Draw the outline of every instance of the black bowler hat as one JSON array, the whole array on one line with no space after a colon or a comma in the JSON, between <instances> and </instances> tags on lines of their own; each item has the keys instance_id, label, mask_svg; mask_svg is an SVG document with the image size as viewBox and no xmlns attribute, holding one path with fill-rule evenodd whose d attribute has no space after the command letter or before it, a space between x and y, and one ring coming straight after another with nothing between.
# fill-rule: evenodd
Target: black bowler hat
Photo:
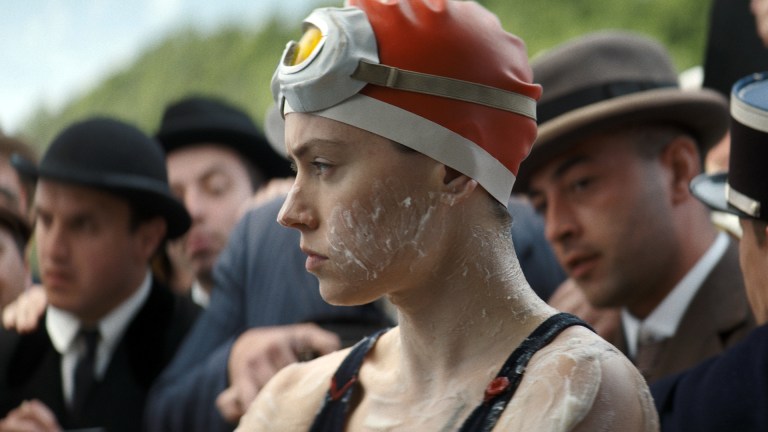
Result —
<instances>
[{"instance_id":1,"label":"black bowler hat","mask_svg":"<svg viewBox=\"0 0 768 432\"><path fill-rule=\"evenodd\" d=\"M731 94L731 142L728 174L709 175L703 174L696 177L691 184L692 193L711 208L744 217L768 221L768 170L765 165L768 160L768 72L751 75L741 79L733 86Z\"/></svg>"},{"instance_id":2,"label":"black bowler hat","mask_svg":"<svg viewBox=\"0 0 768 432\"><path fill-rule=\"evenodd\" d=\"M54 139L37 168L22 158L12 157L12 164L23 175L63 182L104 190L126 199L132 203L165 218L167 222L167 237L173 239L185 233L191 224L191 219L185 208L171 193L167 178L164 154L158 143L133 126L110 118L92 118L69 126Z\"/></svg>"},{"instance_id":3,"label":"black bowler hat","mask_svg":"<svg viewBox=\"0 0 768 432\"><path fill-rule=\"evenodd\" d=\"M183 99L168 106L164 112L160 128L156 135L167 154L179 148L202 143L215 143L225 145L237 151L268 179L292 175L288 161L275 152L251 118L243 111L223 101L208 97L195 96Z\"/></svg>"}]
</instances>

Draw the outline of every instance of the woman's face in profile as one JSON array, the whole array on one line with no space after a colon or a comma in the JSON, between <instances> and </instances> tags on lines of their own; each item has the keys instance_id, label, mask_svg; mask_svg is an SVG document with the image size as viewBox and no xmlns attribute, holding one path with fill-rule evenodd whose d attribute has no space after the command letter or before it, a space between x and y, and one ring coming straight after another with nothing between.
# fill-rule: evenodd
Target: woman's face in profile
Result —
<instances>
[{"instance_id":1,"label":"woman's face in profile","mask_svg":"<svg viewBox=\"0 0 768 432\"><path fill-rule=\"evenodd\" d=\"M434 255L430 250L432 236L441 234L443 227L437 216L445 166L417 152L405 151L392 141L366 131L329 119L301 113L292 113L286 117L286 149L296 169L296 180L277 219L283 224L301 231L301 247L308 256L306 268L318 277L322 296L331 304L358 304L371 301L390 291L404 288L403 281L418 281L421 273L426 277L433 270L429 264Z\"/></svg>"}]
</instances>

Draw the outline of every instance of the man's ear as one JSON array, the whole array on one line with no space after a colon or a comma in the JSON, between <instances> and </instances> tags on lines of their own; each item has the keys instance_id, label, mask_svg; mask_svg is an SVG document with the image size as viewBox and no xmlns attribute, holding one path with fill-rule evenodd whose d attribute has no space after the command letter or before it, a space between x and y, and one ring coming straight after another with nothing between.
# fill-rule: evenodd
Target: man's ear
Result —
<instances>
[{"instance_id":1,"label":"man's ear","mask_svg":"<svg viewBox=\"0 0 768 432\"><path fill-rule=\"evenodd\" d=\"M450 167L444 166L442 199L450 205L460 202L468 198L477 187L478 185L477 181L465 175Z\"/></svg>"},{"instance_id":2,"label":"man's ear","mask_svg":"<svg viewBox=\"0 0 768 432\"><path fill-rule=\"evenodd\" d=\"M158 216L142 223L136 231L137 241L137 252L140 259L148 262L155 253L162 243L167 231L167 225L164 218Z\"/></svg>"},{"instance_id":3,"label":"man's ear","mask_svg":"<svg viewBox=\"0 0 768 432\"><path fill-rule=\"evenodd\" d=\"M671 195L674 205L692 198L689 190L689 186L692 179L701 172L701 159L698 147L693 139L685 135L677 135L665 148L660 156L662 163L669 171L670 175L669 179L671 188Z\"/></svg>"}]
</instances>

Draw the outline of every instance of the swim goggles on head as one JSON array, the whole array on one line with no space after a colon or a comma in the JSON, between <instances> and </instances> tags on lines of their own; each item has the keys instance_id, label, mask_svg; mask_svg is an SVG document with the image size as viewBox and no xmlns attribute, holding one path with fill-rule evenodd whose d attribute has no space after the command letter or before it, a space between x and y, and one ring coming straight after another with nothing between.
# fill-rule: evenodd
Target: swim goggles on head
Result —
<instances>
[{"instance_id":1,"label":"swim goggles on head","mask_svg":"<svg viewBox=\"0 0 768 432\"><path fill-rule=\"evenodd\" d=\"M313 112L331 107L358 93L367 83L405 91L421 93L474 103L512 112L536 120L536 101L521 94L489 86L451 78L400 69L380 64L374 32L364 12L357 8L325 8L316 10L304 21L304 36L297 42L289 42L273 78L272 89L280 106L287 104L292 111Z\"/></svg>"}]
</instances>

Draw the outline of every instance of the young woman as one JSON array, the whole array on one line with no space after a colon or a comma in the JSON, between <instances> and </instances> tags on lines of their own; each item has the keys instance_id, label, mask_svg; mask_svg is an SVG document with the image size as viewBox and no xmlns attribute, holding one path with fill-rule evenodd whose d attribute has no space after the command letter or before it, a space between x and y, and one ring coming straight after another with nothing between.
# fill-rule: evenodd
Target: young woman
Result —
<instances>
[{"instance_id":1,"label":"young woman","mask_svg":"<svg viewBox=\"0 0 768 432\"><path fill-rule=\"evenodd\" d=\"M537 298L522 275L509 234L510 218L505 208L517 170L535 138L535 103L541 89L533 84L522 41L502 30L495 16L474 2L361 0L348 8L317 10L306 20L303 40L288 47L272 85L286 118L286 148L298 174L278 219L282 224L300 230L307 270L318 277L323 298L334 305L365 304L385 295L398 309L399 326L361 341L356 347L285 368L267 384L240 423L240 431L422 430L427 431L478 430L610 430L649 431L659 427L646 385L629 361L574 317L558 313Z\"/></svg>"}]
</instances>

